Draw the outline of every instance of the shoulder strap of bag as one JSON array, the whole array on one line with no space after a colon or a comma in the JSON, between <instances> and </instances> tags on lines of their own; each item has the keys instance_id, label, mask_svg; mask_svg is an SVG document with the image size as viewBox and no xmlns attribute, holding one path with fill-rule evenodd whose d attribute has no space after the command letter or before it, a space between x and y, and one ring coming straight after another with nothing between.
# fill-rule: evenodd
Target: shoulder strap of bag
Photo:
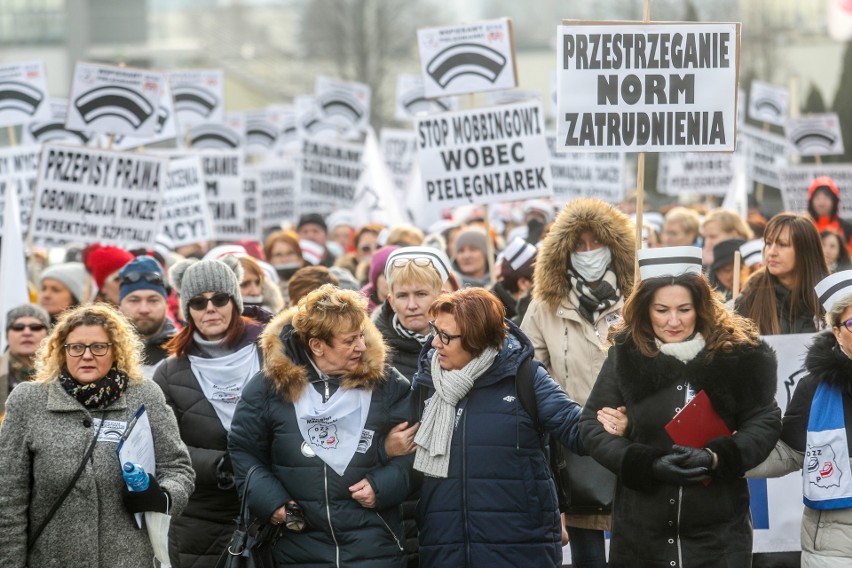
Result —
<instances>
[{"instance_id":1,"label":"shoulder strap of bag","mask_svg":"<svg viewBox=\"0 0 852 568\"><path fill-rule=\"evenodd\" d=\"M71 491L84 470L87 461L91 456L98 439L101 429L105 421L105 412L101 418L99 426L88 447L74 475L62 493L54 503L47 515L28 540L28 550L31 550L33 546Z\"/></svg>"},{"instance_id":2,"label":"shoulder strap of bag","mask_svg":"<svg viewBox=\"0 0 852 568\"><path fill-rule=\"evenodd\" d=\"M246 475L242 492L240 512L237 522L238 527L243 528L247 527L250 523L249 515L248 498L250 480L253 474L261 468L259 464L251 467L248 471Z\"/></svg>"},{"instance_id":3,"label":"shoulder strap of bag","mask_svg":"<svg viewBox=\"0 0 852 568\"><path fill-rule=\"evenodd\" d=\"M516 378L516 386L518 397L523 408L531 417L538 433L543 443L544 430L542 426L539 422L537 405L534 388L534 382L535 370L533 367L533 356L531 355L519 364L519 366Z\"/></svg>"}]
</instances>

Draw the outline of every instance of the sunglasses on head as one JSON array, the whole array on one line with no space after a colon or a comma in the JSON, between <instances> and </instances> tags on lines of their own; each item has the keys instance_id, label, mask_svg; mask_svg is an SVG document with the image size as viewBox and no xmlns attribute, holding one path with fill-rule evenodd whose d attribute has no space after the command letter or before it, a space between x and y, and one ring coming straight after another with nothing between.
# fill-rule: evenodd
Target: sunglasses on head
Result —
<instances>
[{"instance_id":1,"label":"sunglasses on head","mask_svg":"<svg viewBox=\"0 0 852 568\"><path fill-rule=\"evenodd\" d=\"M218 292L207 298L203 296L197 296L190 299L187 303L190 308L197 311L205 310L208 306L208 302L212 302L215 307L222 307L226 305L230 302L231 298L229 294L222 292Z\"/></svg>"},{"instance_id":2,"label":"sunglasses on head","mask_svg":"<svg viewBox=\"0 0 852 568\"><path fill-rule=\"evenodd\" d=\"M23 323L15 323L8 328L17 332L21 332L28 328L32 331L35 332L41 331L46 329L46 325L39 323L31 323L27 324Z\"/></svg>"},{"instance_id":3,"label":"sunglasses on head","mask_svg":"<svg viewBox=\"0 0 852 568\"><path fill-rule=\"evenodd\" d=\"M417 266L424 267L431 266L432 262L429 258L421 257L403 257L394 259L392 263L392 267L397 268L401 268L407 265L412 262Z\"/></svg>"},{"instance_id":4,"label":"sunglasses on head","mask_svg":"<svg viewBox=\"0 0 852 568\"><path fill-rule=\"evenodd\" d=\"M162 276L158 273L154 272L148 272L130 271L120 278L120 284L133 284L143 280L151 284L162 285L164 284Z\"/></svg>"}]
</instances>

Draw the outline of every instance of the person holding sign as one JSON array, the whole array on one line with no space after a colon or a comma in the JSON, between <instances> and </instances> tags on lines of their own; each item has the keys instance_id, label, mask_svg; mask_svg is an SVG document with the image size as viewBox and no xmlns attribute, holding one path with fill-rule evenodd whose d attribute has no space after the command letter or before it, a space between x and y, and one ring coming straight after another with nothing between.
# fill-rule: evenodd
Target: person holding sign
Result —
<instances>
[{"instance_id":1,"label":"person holding sign","mask_svg":"<svg viewBox=\"0 0 852 568\"><path fill-rule=\"evenodd\" d=\"M409 420L409 381L387 364L387 353L380 334L367 315L365 298L357 292L325 285L303 297L296 306L279 314L268 326L262 338L264 358L263 371L250 380L237 407L228 439L237 483L243 485L248 470L260 465L248 489L248 507L259 522L287 526L273 550L275 566L360 566L374 568L401 568L403 561L403 530L399 506L411 491L411 457L387 458L382 443L393 426Z\"/></svg>"},{"instance_id":2,"label":"person holding sign","mask_svg":"<svg viewBox=\"0 0 852 568\"><path fill-rule=\"evenodd\" d=\"M571 201L559 214L537 255L534 277L533 297L521 326L534 346L536 359L540 360L566 392L581 404L585 403L606 355L608 328L620 320L624 301L633 288L635 249L634 230L628 218L614 207L598 199L588 198ZM572 562L580 566L605 566L605 531L610 528L610 518L606 511L608 503L600 502L600 511L570 509L566 511L566 527L570 538ZM569 466L569 476L598 478L611 476L589 457L574 460Z\"/></svg>"},{"instance_id":3,"label":"person holding sign","mask_svg":"<svg viewBox=\"0 0 852 568\"><path fill-rule=\"evenodd\" d=\"M584 446L595 459L618 476L613 512L609 567L613 568L642 566L709 567L751 566L752 530L749 506L749 488L742 474L768 457L781 431L780 411L775 400L777 363L773 350L760 340L755 324L729 311L712 291L701 271L701 249L693 246L638 250L641 281L623 307L623 323L613 330L613 343L583 411L580 425ZM672 444L682 436L671 437L665 426L698 395L709 400L711 415L719 417L731 434L713 437L695 447ZM625 405L630 425L624 437L611 436L610 421L598 418L600 409ZM696 438L705 438L702 422L686 425Z\"/></svg>"},{"instance_id":4,"label":"person holding sign","mask_svg":"<svg viewBox=\"0 0 852 568\"><path fill-rule=\"evenodd\" d=\"M807 216L793 213L781 213L771 218L764 233L764 258L765 268L754 273L750 276L741 294L735 301L735 311L755 321L761 334L768 335L803 333L812 333L820 329L821 311L819 302L813 291L815 285L827 275L828 271L819 235L813 223Z\"/></svg>"},{"instance_id":5,"label":"person holding sign","mask_svg":"<svg viewBox=\"0 0 852 568\"><path fill-rule=\"evenodd\" d=\"M7 399L7 413L0 432L0 564L5 568L45 566L86 566L94 568L130 567L141 568L151 566L154 555L147 531L137 529L133 513L152 511L179 516L193 490L195 476L186 447L180 438L175 417L167 405L161 390L141 375L141 344L132 325L117 311L103 304L79 307L64 313L37 353L35 381L20 384ZM142 404L148 414L156 462L156 475L150 477L148 490L129 495L116 451L118 442L132 427L134 417Z\"/></svg>"}]
</instances>

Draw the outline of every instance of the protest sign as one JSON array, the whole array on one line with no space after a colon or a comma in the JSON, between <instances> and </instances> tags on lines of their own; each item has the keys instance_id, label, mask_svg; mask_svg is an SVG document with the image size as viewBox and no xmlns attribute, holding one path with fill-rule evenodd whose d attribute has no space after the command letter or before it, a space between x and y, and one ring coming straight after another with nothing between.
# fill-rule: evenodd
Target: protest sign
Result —
<instances>
[{"instance_id":1,"label":"protest sign","mask_svg":"<svg viewBox=\"0 0 852 568\"><path fill-rule=\"evenodd\" d=\"M746 145L747 168L749 179L753 181L777 188L781 188L780 171L788 166L788 145L782 136L745 124L738 133L740 137L740 141Z\"/></svg>"},{"instance_id":2,"label":"protest sign","mask_svg":"<svg viewBox=\"0 0 852 568\"><path fill-rule=\"evenodd\" d=\"M341 137L348 139L355 139L366 130L370 120L371 98L371 89L368 84L343 81L321 75L316 77L315 90L316 103L326 121L337 126Z\"/></svg>"},{"instance_id":3,"label":"protest sign","mask_svg":"<svg viewBox=\"0 0 852 568\"><path fill-rule=\"evenodd\" d=\"M620 22L616 23L575 23L559 26L557 35L558 89L557 146L567 151L601 152L624 151L733 151L735 147L736 105L740 25L732 23L670 23L642 24Z\"/></svg>"},{"instance_id":4,"label":"protest sign","mask_svg":"<svg viewBox=\"0 0 852 568\"><path fill-rule=\"evenodd\" d=\"M230 241L245 240L259 241L261 237L260 222L260 179L256 172L252 172L244 168L242 174L242 192L243 214L242 218L230 223L221 222L217 224L216 233L217 240L226 240Z\"/></svg>"},{"instance_id":5,"label":"protest sign","mask_svg":"<svg viewBox=\"0 0 852 568\"><path fill-rule=\"evenodd\" d=\"M278 138L282 131L285 114L270 108L244 112L245 132L245 150L247 154L265 156L273 153L278 145Z\"/></svg>"},{"instance_id":6,"label":"protest sign","mask_svg":"<svg viewBox=\"0 0 852 568\"><path fill-rule=\"evenodd\" d=\"M457 109L458 102L455 97L426 98L424 90L423 80L421 76L410 74L402 74L397 77L395 119L402 121L412 120L419 114L429 114Z\"/></svg>"},{"instance_id":7,"label":"protest sign","mask_svg":"<svg viewBox=\"0 0 852 568\"><path fill-rule=\"evenodd\" d=\"M209 206L207 201L205 180L202 171L202 162L198 155L171 159L169 162L161 208L159 231L171 239L176 247L194 243L214 240L213 223Z\"/></svg>"},{"instance_id":8,"label":"protest sign","mask_svg":"<svg viewBox=\"0 0 852 568\"><path fill-rule=\"evenodd\" d=\"M684 193L723 196L728 192L734 181L735 169L734 154L710 153L663 153L660 157L657 186L659 192L674 196Z\"/></svg>"},{"instance_id":9,"label":"protest sign","mask_svg":"<svg viewBox=\"0 0 852 568\"><path fill-rule=\"evenodd\" d=\"M290 224L296 221L296 165L288 160L252 168L251 171L258 175L260 180L260 191L261 215L260 222L262 230L277 229Z\"/></svg>"},{"instance_id":10,"label":"protest sign","mask_svg":"<svg viewBox=\"0 0 852 568\"><path fill-rule=\"evenodd\" d=\"M509 89L511 90L491 91L485 94L486 106L492 106L519 103L529 101L542 101L542 94L536 91L519 89Z\"/></svg>"},{"instance_id":11,"label":"protest sign","mask_svg":"<svg viewBox=\"0 0 852 568\"><path fill-rule=\"evenodd\" d=\"M790 166L782 170L780 175L782 200L786 211L807 213L808 188L815 177L830 176L838 186L841 196L852 195L852 164L825 164L819 165L814 164L810 165L802 165ZM841 199L839 213L840 217L852 217L852 199Z\"/></svg>"},{"instance_id":12,"label":"protest sign","mask_svg":"<svg viewBox=\"0 0 852 568\"><path fill-rule=\"evenodd\" d=\"M36 192L30 224L30 235L36 243L50 246L74 242L84 244L94 243L109 244L130 248L150 248L155 240L160 211L162 191L168 166L165 159L144 154L107 151L49 143L44 146L39 163Z\"/></svg>"},{"instance_id":13,"label":"protest sign","mask_svg":"<svg viewBox=\"0 0 852 568\"><path fill-rule=\"evenodd\" d=\"M333 139L339 138L340 130L338 126L327 119L320 109L315 96L301 95L294 98L294 104L296 116L296 124L298 133L301 137L310 138Z\"/></svg>"},{"instance_id":14,"label":"protest sign","mask_svg":"<svg viewBox=\"0 0 852 568\"><path fill-rule=\"evenodd\" d=\"M49 97L43 61L31 61L29 62L0 65L0 127L24 125L37 121L43 121L50 120Z\"/></svg>"},{"instance_id":15,"label":"protest sign","mask_svg":"<svg viewBox=\"0 0 852 568\"><path fill-rule=\"evenodd\" d=\"M504 18L500 19L446 27L418 29L417 34L425 96L429 98L514 88L518 85L511 20Z\"/></svg>"},{"instance_id":16,"label":"protest sign","mask_svg":"<svg viewBox=\"0 0 852 568\"><path fill-rule=\"evenodd\" d=\"M790 95L788 89L772 85L753 79L749 93L748 116L753 120L779 126L785 126L789 111L789 103Z\"/></svg>"},{"instance_id":17,"label":"protest sign","mask_svg":"<svg viewBox=\"0 0 852 568\"><path fill-rule=\"evenodd\" d=\"M555 135L549 134L547 138L553 184L553 201L560 205L581 197L594 197L610 203L617 203L623 200L625 189L625 153L557 153Z\"/></svg>"},{"instance_id":18,"label":"protest sign","mask_svg":"<svg viewBox=\"0 0 852 568\"><path fill-rule=\"evenodd\" d=\"M405 191L414 161L417 143L414 131L408 130L383 128L380 135L380 145L384 159L392 175L396 192L397 198L401 203L405 201Z\"/></svg>"},{"instance_id":19,"label":"protest sign","mask_svg":"<svg viewBox=\"0 0 852 568\"><path fill-rule=\"evenodd\" d=\"M173 95L175 111L181 136L194 125L206 123L220 123L224 121L224 71L220 69L201 69L197 70L185 70L169 71L168 76Z\"/></svg>"},{"instance_id":20,"label":"protest sign","mask_svg":"<svg viewBox=\"0 0 852 568\"><path fill-rule=\"evenodd\" d=\"M387 226L393 226L406 222L407 218L399 204L394 186L392 173L385 162L376 133L370 126L365 140L362 157L363 171L358 181L356 193L352 206L352 211L359 225L370 223L381 223Z\"/></svg>"},{"instance_id":21,"label":"protest sign","mask_svg":"<svg viewBox=\"0 0 852 568\"><path fill-rule=\"evenodd\" d=\"M137 148L144 145L152 144L176 138L178 134L173 99L168 81L165 81L161 90L159 103L157 109L157 123L153 135L146 138L141 138L129 136L116 137L113 145L113 149L123 150Z\"/></svg>"},{"instance_id":22,"label":"protest sign","mask_svg":"<svg viewBox=\"0 0 852 568\"><path fill-rule=\"evenodd\" d=\"M207 199L213 221L215 239L220 240L228 239L231 232L246 226L246 198L244 194L245 188L243 181L243 155L241 150L208 150L199 152L201 158Z\"/></svg>"},{"instance_id":23,"label":"protest sign","mask_svg":"<svg viewBox=\"0 0 852 568\"><path fill-rule=\"evenodd\" d=\"M300 149L301 145L297 123L297 115L295 107L291 105L270 105L267 110L275 115L273 122L279 125L280 129L277 136L275 149L279 151L290 153L296 152Z\"/></svg>"},{"instance_id":24,"label":"protest sign","mask_svg":"<svg viewBox=\"0 0 852 568\"><path fill-rule=\"evenodd\" d=\"M67 144L74 144L87 145L93 137L92 132L83 132L66 129L65 125L68 103L67 99L52 98L50 102L50 116L47 120L33 122L24 127L22 131L22 144L30 144L52 142L63 142Z\"/></svg>"},{"instance_id":25,"label":"protest sign","mask_svg":"<svg viewBox=\"0 0 852 568\"><path fill-rule=\"evenodd\" d=\"M20 227L25 231L28 226L31 211L39 160L41 149L41 145L25 145L27 146L0 147L0 211L4 211L6 202L5 198L7 186L12 183L15 187L15 193L18 199L20 215ZM3 214L0 213L0 231L3 227Z\"/></svg>"},{"instance_id":26,"label":"protest sign","mask_svg":"<svg viewBox=\"0 0 852 568\"><path fill-rule=\"evenodd\" d=\"M240 148L245 140L245 119L242 113L226 113L224 122L218 123L200 123L192 126L189 132L189 144L193 150L233 150Z\"/></svg>"},{"instance_id":27,"label":"protest sign","mask_svg":"<svg viewBox=\"0 0 852 568\"><path fill-rule=\"evenodd\" d=\"M146 138L154 135L158 125L157 111L166 78L160 73L147 70L77 62L66 118L66 127L71 130L91 131L112 135L122 135Z\"/></svg>"},{"instance_id":28,"label":"protest sign","mask_svg":"<svg viewBox=\"0 0 852 568\"><path fill-rule=\"evenodd\" d=\"M842 155L844 151L844 146L838 113L825 113L787 119L785 131L787 141L793 153L804 156L831 155Z\"/></svg>"},{"instance_id":29,"label":"protest sign","mask_svg":"<svg viewBox=\"0 0 852 568\"><path fill-rule=\"evenodd\" d=\"M544 119L540 101L476 109L418 118L415 123L418 157L427 204L441 207L470 204L521 200L552 195L552 184L548 152L543 125Z\"/></svg>"},{"instance_id":30,"label":"protest sign","mask_svg":"<svg viewBox=\"0 0 852 568\"><path fill-rule=\"evenodd\" d=\"M298 213L313 212L327 214L338 208L351 207L355 199L358 181L363 169L363 146L355 144L303 138L300 165L300 187L297 204Z\"/></svg>"}]
</instances>

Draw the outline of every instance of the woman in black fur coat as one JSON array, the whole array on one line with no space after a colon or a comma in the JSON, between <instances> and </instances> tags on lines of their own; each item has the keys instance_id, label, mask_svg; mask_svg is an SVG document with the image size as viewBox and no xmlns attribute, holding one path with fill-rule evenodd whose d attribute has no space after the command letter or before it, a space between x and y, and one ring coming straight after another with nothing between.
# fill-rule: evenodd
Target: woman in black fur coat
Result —
<instances>
[{"instance_id":1,"label":"woman in black fur coat","mask_svg":"<svg viewBox=\"0 0 852 568\"><path fill-rule=\"evenodd\" d=\"M700 250L696 247L639 250L641 282L623 307L623 324L613 334L613 344L583 411L581 431L587 452L618 476L613 515L609 567L751 567L752 537L748 487L743 473L763 461L773 448L781 430L780 412L774 398L776 387L776 360L773 350L760 340L754 324L728 311L712 292L705 277L700 274ZM701 449L675 446L664 426L702 389L732 434L712 438ZM611 436L615 425L598 412L604 407L627 406L629 428L624 437Z\"/></svg>"}]
</instances>

